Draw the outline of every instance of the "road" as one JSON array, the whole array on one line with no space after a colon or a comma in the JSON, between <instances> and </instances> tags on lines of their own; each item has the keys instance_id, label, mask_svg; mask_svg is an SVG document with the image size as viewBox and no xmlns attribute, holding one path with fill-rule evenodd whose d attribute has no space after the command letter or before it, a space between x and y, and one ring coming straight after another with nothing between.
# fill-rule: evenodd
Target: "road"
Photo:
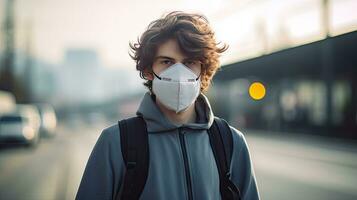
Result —
<instances>
[{"instance_id":1,"label":"road","mask_svg":"<svg viewBox=\"0 0 357 200\"><path fill-rule=\"evenodd\" d=\"M269 133L254 131L245 131L254 165L261 198L265 200L299 200L303 199L314 200L353 200L357 199L357 148L356 143L347 142L343 140L334 140L313 136ZM90 153L103 127L108 125L100 125L83 128L84 126L71 128L64 126L59 127L58 136L52 139L45 139L34 149L18 146L4 147L0 148L0 200L15 200L19 199L34 200L43 200L52 199L57 200L74 199L86 163Z\"/></svg>"},{"instance_id":2,"label":"road","mask_svg":"<svg viewBox=\"0 0 357 200\"><path fill-rule=\"evenodd\" d=\"M57 137L50 139L43 139L37 147L33 149L20 146L3 147L0 151L0 200L15 200L19 199L34 200L46 200L50 199L59 200L74 199L86 163L90 153L99 135L101 128L97 127L77 128L69 128L61 126L59 128Z\"/></svg>"}]
</instances>

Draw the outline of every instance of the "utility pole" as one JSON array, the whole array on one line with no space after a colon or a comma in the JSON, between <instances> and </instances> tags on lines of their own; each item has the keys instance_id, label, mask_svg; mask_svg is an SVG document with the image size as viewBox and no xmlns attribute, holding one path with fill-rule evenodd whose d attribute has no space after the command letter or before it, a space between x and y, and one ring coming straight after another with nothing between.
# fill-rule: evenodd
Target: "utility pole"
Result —
<instances>
[{"instance_id":1,"label":"utility pole","mask_svg":"<svg viewBox=\"0 0 357 200\"><path fill-rule=\"evenodd\" d=\"M25 50L26 54L25 63L25 68L23 76L25 85L24 86L24 101L27 103L29 103L34 100L33 97L33 84L34 84L33 80L34 72L34 68L32 60L33 57L32 52L32 25L31 21L28 21L26 24L26 45Z\"/></svg>"},{"instance_id":2,"label":"utility pole","mask_svg":"<svg viewBox=\"0 0 357 200\"><path fill-rule=\"evenodd\" d=\"M326 89L326 107L325 105L326 115L325 124L326 132L330 133L334 130L331 130L332 126L332 89L333 84L334 80L334 59L333 46L332 41L330 35L330 0L321 0L322 22L322 26L325 36L325 41L322 43L321 48L322 78L325 83Z\"/></svg>"},{"instance_id":3,"label":"utility pole","mask_svg":"<svg viewBox=\"0 0 357 200\"><path fill-rule=\"evenodd\" d=\"M14 60L15 56L14 49L14 29L15 31L14 24L14 0L6 0L5 5L5 18L2 31L4 42L5 49L4 50L3 60L1 64L2 65L0 70L0 90L3 90L8 91L14 93L15 88L14 65Z\"/></svg>"}]
</instances>

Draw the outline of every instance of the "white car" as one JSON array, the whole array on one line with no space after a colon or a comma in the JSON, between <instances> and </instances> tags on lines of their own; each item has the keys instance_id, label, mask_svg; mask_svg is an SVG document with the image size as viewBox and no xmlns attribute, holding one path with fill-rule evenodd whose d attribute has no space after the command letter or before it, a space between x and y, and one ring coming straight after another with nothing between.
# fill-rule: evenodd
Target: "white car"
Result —
<instances>
[{"instance_id":1,"label":"white car","mask_svg":"<svg viewBox=\"0 0 357 200\"><path fill-rule=\"evenodd\" d=\"M0 116L7 113L12 112L15 110L16 106L15 98L13 94L9 92L0 90Z\"/></svg>"},{"instance_id":2,"label":"white car","mask_svg":"<svg viewBox=\"0 0 357 200\"><path fill-rule=\"evenodd\" d=\"M40 116L38 111L36 107L31 105L16 105L16 111L12 113L5 114L0 117L0 143L11 143L18 142L27 144L29 146L36 146L39 140L40 128Z\"/></svg>"}]
</instances>

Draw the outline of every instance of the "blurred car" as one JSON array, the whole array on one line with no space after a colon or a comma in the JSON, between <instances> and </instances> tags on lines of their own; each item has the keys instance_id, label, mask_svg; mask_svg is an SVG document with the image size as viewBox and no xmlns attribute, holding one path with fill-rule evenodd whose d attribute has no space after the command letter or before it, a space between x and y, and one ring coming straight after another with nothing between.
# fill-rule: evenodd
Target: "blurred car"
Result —
<instances>
[{"instance_id":1,"label":"blurred car","mask_svg":"<svg viewBox=\"0 0 357 200\"><path fill-rule=\"evenodd\" d=\"M5 113L11 112L14 111L14 110L16 106L15 98L13 94L9 92L0 90L0 116Z\"/></svg>"},{"instance_id":2,"label":"blurred car","mask_svg":"<svg viewBox=\"0 0 357 200\"><path fill-rule=\"evenodd\" d=\"M54 108L51 105L47 104L37 104L37 107L39 111L40 117L40 136L43 137L54 137L56 133L57 119Z\"/></svg>"},{"instance_id":3,"label":"blurred car","mask_svg":"<svg viewBox=\"0 0 357 200\"><path fill-rule=\"evenodd\" d=\"M13 143L15 142L20 143L24 143L28 145L33 147L37 145L39 141L40 121L40 117L39 112L35 106L31 105L16 105L16 111L2 115L0 118L0 143Z\"/></svg>"}]
</instances>

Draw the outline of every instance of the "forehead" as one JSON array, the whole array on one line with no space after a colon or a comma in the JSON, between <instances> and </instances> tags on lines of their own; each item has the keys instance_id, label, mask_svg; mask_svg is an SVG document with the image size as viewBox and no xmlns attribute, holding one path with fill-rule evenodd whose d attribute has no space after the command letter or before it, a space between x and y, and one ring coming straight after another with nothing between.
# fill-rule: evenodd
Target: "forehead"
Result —
<instances>
[{"instance_id":1,"label":"forehead","mask_svg":"<svg viewBox=\"0 0 357 200\"><path fill-rule=\"evenodd\" d=\"M163 56L170 57L176 59L184 59L188 57L188 56L183 53L175 39L170 39L168 40L160 45L159 45L156 53L155 58L159 56Z\"/></svg>"}]
</instances>

